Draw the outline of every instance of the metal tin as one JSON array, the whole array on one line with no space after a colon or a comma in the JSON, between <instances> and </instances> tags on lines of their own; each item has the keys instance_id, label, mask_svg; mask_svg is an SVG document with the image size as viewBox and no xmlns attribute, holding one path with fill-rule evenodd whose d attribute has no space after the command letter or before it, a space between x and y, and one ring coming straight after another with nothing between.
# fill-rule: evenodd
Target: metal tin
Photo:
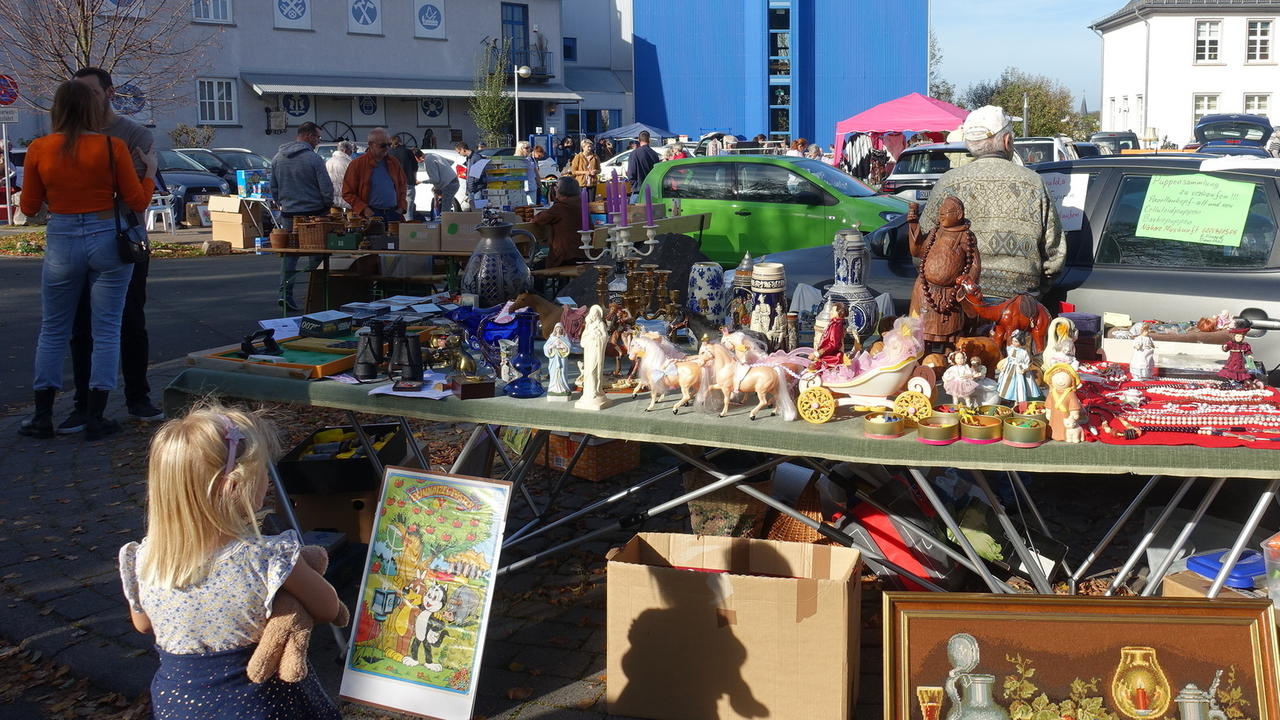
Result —
<instances>
[{"instance_id":1,"label":"metal tin","mask_svg":"<svg viewBox=\"0 0 1280 720\"><path fill-rule=\"evenodd\" d=\"M1047 416L1045 410L1045 406L1043 401L1032 401L1027 403L1022 411L1014 414L1014 417L1024 417L1035 418L1043 421L1047 421Z\"/></svg>"},{"instance_id":2,"label":"metal tin","mask_svg":"<svg viewBox=\"0 0 1280 720\"><path fill-rule=\"evenodd\" d=\"M1012 416L1014 413L1011 407L1000 405L983 405L978 410L981 415L1005 418Z\"/></svg>"},{"instance_id":3,"label":"metal tin","mask_svg":"<svg viewBox=\"0 0 1280 720\"><path fill-rule=\"evenodd\" d=\"M975 444L987 444L1001 441L1003 419L986 415L973 415L967 423L960 423L961 440Z\"/></svg>"},{"instance_id":4,"label":"metal tin","mask_svg":"<svg viewBox=\"0 0 1280 720\"><path fill-rule=\"evenodd\" d=\"M1043 419L1027 416L1014 416L1004 420L1003 431L1003 440L1005 444L1024 448L1035 447L1045 442L1047 435L1047 424Z\"/></svg>"},{"instance_id":5,"label":"metal tin","mask_svg":"<svg viewBox=\"0 0 1280 720\"><path fill-rule=\"evenodd\" d=\"M866 415L863 419L864 437L875 439L894 439L902 436L906 430L904 417L892 413L874 412Z\"/></svg>"},{"instance_id":6,"label":"metal tin","mask_svg":"<svg viewBox=\"0 0 1280 720\"><path fill-rule=\"evenodd\" d=\"M936 413L950 414L959 413L962 406L954 404L941 404L934 407Z\"/></svg>"},{"instance_id":7,"label":"metal tin","mask_svg":"<svg viewBox=\"0 0 1280 720\"><path fill-rule=\"evenodd\" d=\"M941 414L922 419L917 422L917 440L922 443L932 445L948 445L954 442L959 438L960 430L958 414Z\"/></svg>"}]
</instances>

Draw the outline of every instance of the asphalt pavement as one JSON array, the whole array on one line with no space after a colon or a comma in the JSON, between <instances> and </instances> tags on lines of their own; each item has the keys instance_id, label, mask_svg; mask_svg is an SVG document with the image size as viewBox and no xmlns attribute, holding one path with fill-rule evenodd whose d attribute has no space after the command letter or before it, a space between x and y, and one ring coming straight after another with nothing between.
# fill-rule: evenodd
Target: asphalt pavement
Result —
<instances>
[{"instance_id":1,"label":"asphalt pavement","mask_svg":"<svg viewBox=\"0 0 1280 720\"><path fill-rule=\"evenodd\" d=\"M182 357L194 350L237 342L255 327L251 320L278 316L279 310L275 302L278 288L279 260L276 256L247 255L152 260L148 282L147 322L151 346L150 361L154 364ZM0 351L0 412L30 403L32 373L35 345L41 316L40 293L41 258L0 257L0 332L5 348ZM305 284L300 281L296 296L305 297ZM68 360L65 371L66 383L70 385L70 365Z\"/></svg>"}]
</instances>

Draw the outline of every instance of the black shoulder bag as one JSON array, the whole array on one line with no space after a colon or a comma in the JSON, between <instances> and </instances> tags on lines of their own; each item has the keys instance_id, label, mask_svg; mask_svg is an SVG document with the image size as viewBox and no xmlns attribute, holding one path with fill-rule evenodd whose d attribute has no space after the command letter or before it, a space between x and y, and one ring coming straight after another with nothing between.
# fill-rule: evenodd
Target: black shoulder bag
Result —
<instances>
[{"instance_id":1,"label":"black shoulder bag","mask_svg":"<svg viewBox=\"0 0 1280 720\"><path fill-rule=\"evenodd\" d=\"M115 224L117 248L120 259L125 263L141 263L149 261L151 247L144 227L138 224L134 215L131 211L128 219L122 223L121 215L122 211L119 185L114 165L112 136L106 136L108 148L109 170L111 174L113 187L113 213Z\"/></svg>"}]
</instances>

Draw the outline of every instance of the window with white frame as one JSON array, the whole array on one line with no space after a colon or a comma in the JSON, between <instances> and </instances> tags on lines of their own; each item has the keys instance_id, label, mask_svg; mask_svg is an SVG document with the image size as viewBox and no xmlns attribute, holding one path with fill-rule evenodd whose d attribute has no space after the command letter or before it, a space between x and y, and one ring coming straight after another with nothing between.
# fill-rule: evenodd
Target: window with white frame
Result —
<instances>
[{"instance_id":1,"label":"window with white frame","mask_svg":"<svg viewBox=\"0 0 1280 720\"><path fill-rule=\"evenodd\" d=\"M1194 122L1198 123L1203 116L1218 112L1218 94L1193 94L1194 118Z\"/></svg>"},{"instance_id":2,"label":"window with white frame","mask_svg":"<svg viewBox=\"0 0 1280 720\"><path fill-rule=\"evenodd\" d=\"M202 78L197 80L198 120L199 124L232 124L236 122L236 106L235 81L231 79L213 78Z\"/></svg>"},{"instance_id":3,"label":"window with white frame","mask_svg":"<svg viewBox=\"0 0 1280 720\"><path fill-rule=\"evenodd\" d=\"M1247 62L1272 62L1271 44L1273 23L1269 20L1248 20L1247 25Z\"/></svg>"},{"instance_id":4,"label":"window with white frame","mask_svg":"<svg viewBox=\"0 0 1280 720\"><path fill-rule=\"evenodd\" d=\"M1270 94L1259 93L1257 94L1245 94L1244 99L1244 113L1249 114L1269 116L1269 104Z\"/></svg>"},{"instance_id":5,"label":"window with white frame","mask_svg":"<svg viewBox=\"0 0 1280 720\"><path fill-rule=\"evenodd\" d=\"M232 13L231 0L193 0L193 20L200 22L207 22L228 23L232 22Z\"/></svg>"},{"instance_id":6,"label":"window with white frame","mask_svg":"<svg viewBox=\"0 0 1280 720\"><path fill-rule=\"evenodd\" d=\"M1221 20L1197 20L1196 25L1195 62L1219 62L1219 49L1221 33Z\"/></svg>"},{"instance_id":7,"label":"window with white frame","mask_svg":"<svg viewBox=\"0 0 1280 720\"><path fill-rule=\"evenodd\" d=\"M1107 126L1114 127L1117 121L1116 110L1116 97L1109 97L1108 114L1108 118L1109 122Z\"/></svg>"}]
</instances>

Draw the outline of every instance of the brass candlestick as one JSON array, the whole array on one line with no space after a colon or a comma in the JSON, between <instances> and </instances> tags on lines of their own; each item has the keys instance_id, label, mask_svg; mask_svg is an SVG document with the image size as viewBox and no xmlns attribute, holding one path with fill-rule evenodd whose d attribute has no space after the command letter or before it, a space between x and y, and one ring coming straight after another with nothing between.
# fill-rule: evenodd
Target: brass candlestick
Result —
<instances>
[{"instance_id":1,"label":"brass candlestick","mask_svg":"<svg viewBox=\"0 0 1280 720\"><path fill-rule=\"evenodd\" d=\"M603 307L607 306L610 294L609 287L609 275L613 268L611 264L597 264L595 266L597 275L596 280L597 304Z\"/></svg>"}]
</instances>

